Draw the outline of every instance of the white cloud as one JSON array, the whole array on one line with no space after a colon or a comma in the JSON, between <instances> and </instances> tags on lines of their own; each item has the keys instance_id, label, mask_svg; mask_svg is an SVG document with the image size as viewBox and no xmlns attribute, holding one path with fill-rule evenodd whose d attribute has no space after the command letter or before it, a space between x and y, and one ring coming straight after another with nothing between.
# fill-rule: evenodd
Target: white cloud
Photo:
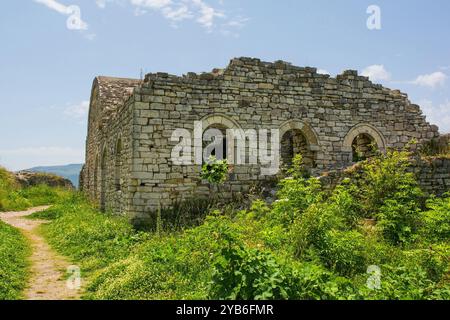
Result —
<instances>
[{"instance_id":1,"label":"white cloud","mask_svg":"<svg viewBox=\"0 0 450 320\"><path fill-rule=\"evenodd\" d=\"M192 1L194 5L198 7L200 12L200 16L197 18L197 22L204 26L205 28L210 29L213 27L215 18L225 18L225 15L221 12L208 5L204 2L201 0L190 0Z\"/></svg>"},{"instance_id":2,"label":"white cloud","mask_svg":"<svg viewBox=\"0 0 450 320\"><path fill-rule=\"evenodd\" d=\"M235 17L237 18L232 19L223 25L230 27L239 28L243 28L250 19L246 17L241 16Z\"/></svg>"},{"instance_id":3,"label":"white cloud","mask_svg":"<svg viewBox=\"0 0 450 320\"><path fill-rule=\"evenodd\" d=\"M367 67L362 71L362 75L368 77L371 81L375 82L380 81L389 81L391 78L391 74L385 69L384 65L372 65Z\"/></svg>"},{"instance_id":4,"label":"white cloud","mask_svg":"<svg viewBox=\"0 0 450 320\"><path fill-rule=\"evenodd\" d=\"M81 11L79 7L75 5L71 5L67 6L60 3L55 0L32 0L35 2L44 5L50 9L55 11L61 14L68 16L66 23L67 28L70 30L88 30L88 24L81 19Z\"/></svg>"},{"instance_id":5,"label":"white cloud","mask_svg":"<svg viewBox=\"0 0 450 320\"><path fill-rule=\"evenodd\" d=\"M426 87L434 88L439 86L443 86L448 78L446 74L440 71L429 74L423 75L418 76L415 80L411 82L413 84Z\"/></svg>"},{"instance_id":6,"label":"white cloud","mask_svg":"<svg viewBox=\"0 0 450 320\"><path fill-rule=\"evenodd\" d=\"M30 168L36 166L40 166L57 165L75 163L84 163L84 149L80 148L49 146L44 146L42 147L25 147L13 149L8 149L0 150L0 164L11 170L18 170Z\"/></svg>"},{"instance_id":7,"label":"white cloud","mask_svg":"<svg viewBox=\"0 0 450 320\"><path fill-rule=\"evenodd\" d=\"M424 113L427 117L428 122L438 125L440 129L441 133L450 133L450 101L448 100L443 103L435 105L431 100L424 99L418 103L421 107Z\"/></svg>"},{"instance_id":8,"label":"white cloud","mask_svg":"<svg viewBox=\"0 0 450 320\"><path fill-rule=\"evenodd\" d=\"M194 16L187 6L183 5L176 9L173 9L169 7L165 7L162 11L164 17L172 21L181 21L186 19L190 19Z\"/></svg>"},{"instance_id":9,"label":"white cloud","mask_svg":"<svg viewBox=\"0 0 450 320\"><path fill-rule=\"evenodd\" d=\"M65 115L78 120L82 120L86 119L87 116L89 111L89 106L90 102L88 101L83 101L78 104L68 106L64 111Z\"/></svg>"},{"instance_id":10,"label":"white cloud","mask_svg":"<svg viewBox=\"0 0 450 320\"><path fill-rule=\"evenodd\" d=\"M134 14L137 16L141 16L150 11L158 12L174 26L178 23L185 20L191 20L196 22L210 32L215 26L220 25L223 31L224 27L235 28L241 28L244 26L248 19L239 16L235 18L228 19L226 15L223 11L208 4L203 0L127 0L129 4L134 7ZM120 3L120 0L96 0L96 3L99 8L105 8L108 2L113 2ZM221 24L216 21L220 19L226 23Z\"/></svg>"}]
</instances>

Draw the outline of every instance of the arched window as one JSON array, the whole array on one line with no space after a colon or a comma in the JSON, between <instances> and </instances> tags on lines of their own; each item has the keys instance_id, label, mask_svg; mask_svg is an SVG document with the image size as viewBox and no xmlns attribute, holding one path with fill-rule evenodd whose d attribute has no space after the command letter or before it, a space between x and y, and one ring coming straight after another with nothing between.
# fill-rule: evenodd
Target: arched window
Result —
<instances>
[{"instance_id":1,"label":"arched window","mask_svg":"<svg viewBox=\"0 0 450 320\"><path fill-rule=\"evenodd\" d=\"M286 132L281 138L280 148L281 156L281 160L282 168L288 168L292 166L292 161L294 157L298 154L302 155L304 166L311 169L314 165L314 152L308 148L308 143L305 137L301 131L296 129L294 129Z\"/></svg>"},{"instance_id":2,"label":"arched window","mask_svg":"<svg viewBox=\"0 0 450 320\"><path fill-rule=\"evenodd\" d=\"M343 152L348 152L350 162L356 162L364 160L373 156L379 153L384 153L386 149L385 139L379 130L373 126L368 124L359 124L351 129L344 139L343 146Z\"/></svg>"},{"instance_id":3,"label":"arched window","mask_svg":"<svg viewBox=\"0 0 450 320\"><path fill-rule=\"evenodd\" d=\"M307 124L300 121L292 120L283 124L280 129L280 151L281 169L285 170L291 167L293 158L298 154L302 155L304 167L308 170L316 167L316 152L319 150L317 137L312 128Z\"/></svg>"},{"instance_id":4,"label":"arched window","mask_svg":"<svg viewBox=\"0 0 450 320\"><path fill-rule=\"evenodd\" d=\"M121 179L122 159L122 143L121 138L119 138L116 145L115 160L115 187L116 191L120 191L121 189Z\"/></svg>"},{"instance_id":5,"label":"arched window","mask_svg":"<svg viewBox=\"0 0 450 320\"><path fill-rule=\"evenodd\" d=\"M203 140L204 160L210 155L215 157L219 160L228 159L227 148L228 147L226 133L227 128L221 124L214 124L204 129L203 136Z\"/></svg>"},{"instance_id":6,"label":"arched window","mask_svg":"<svg viewBox=\"0 0 450 320\"><path fill-rule=\"evenodd\" d=\"M235 129L242 130L240 126L233 120L226 116L215 114L202 119L202 126L203 132L202 137L203 143L202 161L207 160L209 153L219 159L227 159L229 163L235 164L236 152L236 145L235 141L227 141L227 129ZM222 137L222 141L216 141L214 137L218 135ZM219 145L216 146L206 147L212 143ZM230 160L230 150L233 154L233 158Z\"/></svg>"},{"instance_id":7,"label":"arched window","mask_svg":"<svg viewBox=\"0 0 450 320\"><path fill-rule=\"evenodd\" d=\"M374 138L368 134L363 133L355 137L352 144L352 161L355 162L363 161L376 155L378 150L378 146Z\"/></svg>"}]
</instances>

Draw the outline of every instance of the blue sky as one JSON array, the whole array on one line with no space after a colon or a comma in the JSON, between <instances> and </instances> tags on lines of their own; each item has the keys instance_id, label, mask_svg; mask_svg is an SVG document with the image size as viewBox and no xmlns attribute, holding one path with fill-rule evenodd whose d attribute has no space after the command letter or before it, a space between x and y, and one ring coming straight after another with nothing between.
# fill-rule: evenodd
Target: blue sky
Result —
<instances>
[{"instance_id":1,"label":"blue sky","mask_svg":"<svg viewBox=\"0 0 450 320\"><path fill-rule=\"evenodd\" d=\"M225 67L231 58L241 56L257 57L265 61L284 60L300 66L312 66L334 75L346 69L355 69L368 76L374 81L407 93L412 101L421 105L430 122L438 124L443 132L450 132L450 4L449 0L400 0L392 1L370 0L315 1L285 0L57 0L3 0L0 16L0 164L14 171L37 165L52 165L83 162L88 102L93 78L98 75L139 78L141 69L147 72L162 71L177 74L208 71L216 67ZM371 4L380 7L381 30L369 30L366 23L369 16L367 9Z\"/></svg>"}]
</instances>

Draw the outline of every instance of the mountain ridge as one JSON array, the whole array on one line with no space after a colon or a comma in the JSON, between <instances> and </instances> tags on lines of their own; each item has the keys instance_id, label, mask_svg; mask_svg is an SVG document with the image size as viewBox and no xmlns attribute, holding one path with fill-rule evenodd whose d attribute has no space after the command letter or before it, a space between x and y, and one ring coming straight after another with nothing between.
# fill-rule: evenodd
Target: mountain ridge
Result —
<instances>
[{"instance_id":1,"label":"mountain ridge","mask_svg":"<svg viewBox=\"0 0 450 320\"><path fill-rule=\"evenodd\" d=\"M25 170L20 170L23 171L40 172L53 174L69 179L75 187L78 187L79 177L81 169L84 164L66 164L68 165L46 166L38 166L30 168Z\"/></svg>"}]
</instances>

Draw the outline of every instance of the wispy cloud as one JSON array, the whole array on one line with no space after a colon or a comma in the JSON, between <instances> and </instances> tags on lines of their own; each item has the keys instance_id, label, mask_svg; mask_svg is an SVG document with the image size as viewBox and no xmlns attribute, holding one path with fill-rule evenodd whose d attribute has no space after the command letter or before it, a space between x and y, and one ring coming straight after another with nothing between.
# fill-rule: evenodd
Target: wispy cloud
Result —
<instances>
[{"instance_id":1,"label":"wispy cloud","mask_svg":"<svg viewBox=\"0 0 450 320\"><path fill-rule=\"evenodd\" d=\"M391 73L387 71L384 65L372 65L367 67L363 70L361 74L364 76L369 77L370 80L374 82L383 81L390 81L391 79Z\"/></svg>"},{"instance_id":2,"label":"wispy cloud","mask_svg":"<svg viewBox=\"0 0 450 320\"><path fill-rule=\"evenodd\" d=\"M82 101L80 103L68 106L64 111L64 114L67 116L77 120L85 120L87 117L89 110L89 101Z\"/></svg>"},{"instance_id":3,"label":"wispy cloud","mask_svg":"<svg viewBox=\"0 0 450 320\"><path fill-rule=\"evenodd\" d=\"M420 86L434 88L444 85L448 77L445 73L444 73L440 71L429 74L421 75L420 75L413 81L410 83Z\"/></svg>"},{"instance_id":4,"label":"wispy cloud","mask_svg":"<svg viewBox=\"0 0 450 320\"><path fill-rule=\"evenodd\" d=\"M140 16L152 11L160 13L172 26L177 27L179 23L185 20L194 21L210 33L216 27L220 27L220 31L229 31L234 30L234 34L238 28L242 28L249 19L240 16L234 17L230 17L221 9L209 4L204 0L128 0L129 4L134 7L134 11L135 15ZM120 2L120 0L96 0L96 3L99 8L105 8L108 2Z\"/></svg>"},{"instance_id":5,"label":"wispy cloud","mask_svg":"<svg viewBox=\"0 0 450 320\"><path fill-rule=\"evenodd\" d=\"M80 7L75 5L71 5L67 6L55 0L32 0L35 2L44 5L48 8L57 12L64 15L68 16L66 23L67 28L70 30L88 30L88 24L81 19L81 12Z\"/></svg>"},{"instance_id":6,"label":"wispy cloud","mask_svg":"<svg viewBox=\"0 0 450 320\"><path fill-rule=\"evenodd\" d=\"M435 124L439 126L442 133L450 133L450 102L448 99L446 102L439 104L435 104L430 100L424 99L418 103L421 107L424 113L427 117L427 119L430 123Z\"/></svg>"}]
</instances>

